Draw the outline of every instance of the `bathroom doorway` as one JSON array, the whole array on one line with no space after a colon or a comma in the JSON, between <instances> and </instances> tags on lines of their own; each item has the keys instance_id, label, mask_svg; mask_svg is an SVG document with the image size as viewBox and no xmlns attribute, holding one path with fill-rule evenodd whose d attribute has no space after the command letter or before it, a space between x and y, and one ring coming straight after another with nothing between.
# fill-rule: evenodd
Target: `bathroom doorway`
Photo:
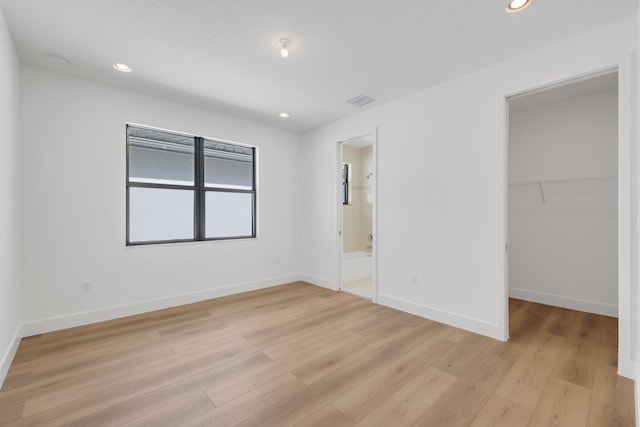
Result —
<instances>
[{"instance_id":1,"label":"bathroom doorway","mask_svg":"<svg viewBox=\"0 0 640 427\"><path fill-rule=\"evenodd\" d=\"M338 206L339 213L340 277L340 290L375 302L375 284L376 238L375 231L376 179L375 132L343 141L338 143L339 195Z\"/></svg>"}]
</instances>

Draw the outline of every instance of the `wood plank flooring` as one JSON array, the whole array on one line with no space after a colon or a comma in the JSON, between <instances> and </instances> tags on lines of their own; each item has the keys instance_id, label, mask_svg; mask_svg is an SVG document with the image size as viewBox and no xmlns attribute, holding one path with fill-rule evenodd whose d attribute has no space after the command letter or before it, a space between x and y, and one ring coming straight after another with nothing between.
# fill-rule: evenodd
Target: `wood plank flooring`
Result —
<instances>
[{"instance_id":1,"label":"wood plank flooring","mask_svg":"<svg viewBox=\"0 0 640 427\"><path fill-rule=\"evenodd\" d=\"M507 344L378 305L344 293L336 293L304 283L295 283L23 339L0 393L0 425L5 426L356 426L634 426L633 382L616 375L617 319L515 300L510 303L511 339Z\"/></svg>"}]
</instances>

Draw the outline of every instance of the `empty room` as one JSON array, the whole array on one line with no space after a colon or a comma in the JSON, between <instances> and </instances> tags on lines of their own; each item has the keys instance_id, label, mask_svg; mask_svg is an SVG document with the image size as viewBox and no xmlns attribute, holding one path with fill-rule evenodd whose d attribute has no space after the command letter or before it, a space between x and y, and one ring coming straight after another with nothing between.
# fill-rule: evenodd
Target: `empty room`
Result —
<instances>
[{"instance_id":1,"label":"empty room","mask_svg":"<svg viewBox=\"0 0 640 427\"><path fill-rule=\"evenodd\" d=\"M227 0L193 1L0 0L0 426L637 426L640 367L639 2L635 0L394 1Z\"/></svg>"}]
</instances>

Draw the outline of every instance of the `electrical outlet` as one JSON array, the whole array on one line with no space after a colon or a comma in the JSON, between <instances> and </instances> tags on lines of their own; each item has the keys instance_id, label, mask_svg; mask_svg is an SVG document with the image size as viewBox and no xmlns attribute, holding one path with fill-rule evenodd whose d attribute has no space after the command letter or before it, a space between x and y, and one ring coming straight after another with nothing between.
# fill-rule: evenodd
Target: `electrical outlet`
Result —
<instances>
[{"instance_id":1,"label":"electrical outlet","mask_svg":"<svg viewBox=\"0 0 640 427\"><path fill-rule=\"evenodd\" d=\"M414 276L411 276L411 285L413 286L417 286L418 284L418 278L415 274Z\"/></svg>"},{"instance_id":2,"label":"electrical outlet","mask_svg":"<svg viewBox=\"0 0 640 427\"><path fill-rule=\"evenodd\" d=\"M82 293L89 293L91 290L91 282L89 281L83 281L81 284L80 289Z\"/></svg>"}]
</instances>

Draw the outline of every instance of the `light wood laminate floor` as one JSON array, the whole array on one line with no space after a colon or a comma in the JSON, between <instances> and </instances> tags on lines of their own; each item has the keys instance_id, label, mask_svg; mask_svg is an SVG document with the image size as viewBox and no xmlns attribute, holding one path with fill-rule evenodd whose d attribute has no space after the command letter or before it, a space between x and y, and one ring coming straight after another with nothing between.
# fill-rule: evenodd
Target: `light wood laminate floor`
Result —
<instances>
[{"instance_id":1,"label":"light wood laminate floor","mask_svg":"<svg viewBox=\"0 0 640 427\"><path fill-rule=\"evenodd\" d=\"M377 305L345 293L333 292L301 282L23 339L0 394L0 426L201 426L410 426L634 426L633 382L616 375L616 319L515 300L510 301L511 339L508 344Z\"/></svg>"}]
</instances>

